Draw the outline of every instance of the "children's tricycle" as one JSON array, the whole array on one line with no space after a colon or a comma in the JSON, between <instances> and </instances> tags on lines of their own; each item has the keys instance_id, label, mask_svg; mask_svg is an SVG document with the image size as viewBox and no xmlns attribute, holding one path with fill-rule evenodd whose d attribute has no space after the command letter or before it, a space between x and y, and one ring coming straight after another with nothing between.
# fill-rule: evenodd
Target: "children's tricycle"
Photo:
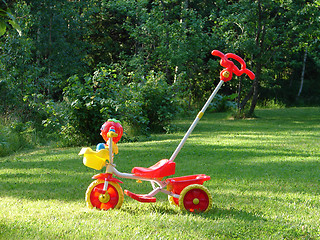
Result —
<instances>
[{"instance_id":1,"label":"children's tricycle","mask_svg":"<svg viewBox=\"0 0 320 240\"><path fill-rule=\"evenodd\" d=\"M211 54L221 58L220 65L225 68L220 72L220 81L219 83L201 110L198 114L178 146L170 158L161 160L152 166L147 168L141 167L134 167L131 173L123 173L118 171L114 162L114 154L118 153L117 143L122 136L123 130L120 122L114 119L110 119L101 126L101 134L106 143L99 143L95 152L90 148L83 148L78 155L84 155L83 160L84 165L93 169L100 170L106 165L106 172L93 176L94 180L89 186L86 192L86 202L88 207L106 210L114 208L120 208L124 199L124 193L128 196L140 202L156 202L155 195L161 192L168 195L169 202L180 207L181 210L193 212L206 212L212 208L212 198L210 193L203 183L211 179L209 175L201 174L170 178L164 179L164 178L175 174L176 163L174 161L179 152L196 125L203 115L208 106L224 82L231 80L233 73L239 76L245 73L253 80L255 76L254 73L247 69L244 60L238 56L230 53L224 54L214 49ZM147 181L151 183L152 187L152 191L147 194L139 194L133 193L127 190L123 191L119 184L123 182L113 176L114 175L121 178L134 179L138 181ZM239 62L241 66L240 70L229 58Z\"/></svg>"}]
</instances>

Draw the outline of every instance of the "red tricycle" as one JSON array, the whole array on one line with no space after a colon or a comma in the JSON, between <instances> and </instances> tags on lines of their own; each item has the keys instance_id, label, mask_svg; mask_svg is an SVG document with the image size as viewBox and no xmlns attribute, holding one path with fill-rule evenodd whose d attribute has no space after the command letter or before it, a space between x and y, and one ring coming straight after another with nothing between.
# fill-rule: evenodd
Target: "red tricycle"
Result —
<instances>
[{"instance_id":1,"label":"red tricycle","mask_svg":"<svg viewBox=\"0 0 320 240\"><path fill-rule=\"evenodd\" d=\"M174 161L187 139L201 118L214 97L224 82L231 80L233 73L239 76L245 73L253 80L255 76L254 73L247 69L244 60L238 56L230 53L224 54L214 49L211 54L221 58L220 64L225 68L220 73L220 81L219 83L193 122L178 146L170 158L161 160L152 166L147 168L141 167L134 167L131 173L123 173L118 171L114 162L114 154L118 153L117 143L122 136L123 130L120 122L114 119L110 119L101 126L101 135L107 144L98 144L96 152L89 148L82 148L79 155L84 155L83 160L84 165L93 169L100 170L106 165L106 172L93 176L94 181L88 187L86 193L86 202L88 207L104 210L115 208L120 208L124 199L124 194L140 202L156 202L155 195L161 192L168 195L169 202L180 207L181 210L192 212L206 212L210 210L212 206L212 198L210 192L203 184L206 181L210 180L210 176L203 174L176 177L164 179L164 178L175 174L176 163ZM133 193L127 190L123 191L119 184L123 181L113 177L114 175L118 177L150 182L152 186L152 191L147 194L139 194ZM233 59L239 62L241 66L241 70L229 59Z\"/></svg>"}]
</instances>

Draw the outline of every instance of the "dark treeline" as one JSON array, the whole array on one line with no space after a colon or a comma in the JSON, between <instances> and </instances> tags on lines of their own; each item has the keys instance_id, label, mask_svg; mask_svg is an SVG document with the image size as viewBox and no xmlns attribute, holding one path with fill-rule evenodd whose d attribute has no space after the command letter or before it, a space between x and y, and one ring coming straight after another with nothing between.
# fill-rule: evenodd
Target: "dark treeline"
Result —
<instances>
[{"instance_id":1,"label":"dark treeline","mask_svg":"<svg viewBox=\"0 0 320 240\"><path fill-rule=\"evenodd\" d=\"M230 1L216 0L119 0L115 1L101 0L16 0L3 3L1 9L10 8L23 32L21 36L12 28L8 26L5 34L0 37L0 95L2 115L6 118L11 117L19 118L20 122L30 122L48 132L60 132L69 144L97 141L99 127L106 118L113 117L120 118L135 133L146 133L151 130L170 129L169 121L182 108L190 108L202 104L217 82L220 69L218 59L209 55L214 48L226 53L231 52L244 58L249 69L255 72L256 77L253 82L245 77L235 78L225 86L221 92L226 95L237 93L238 108L252 116L256 105L271 101L289 106L300 105L320 105L320 43L320 5L319 1L247 0Z\"/></svg>"}]
</instances>

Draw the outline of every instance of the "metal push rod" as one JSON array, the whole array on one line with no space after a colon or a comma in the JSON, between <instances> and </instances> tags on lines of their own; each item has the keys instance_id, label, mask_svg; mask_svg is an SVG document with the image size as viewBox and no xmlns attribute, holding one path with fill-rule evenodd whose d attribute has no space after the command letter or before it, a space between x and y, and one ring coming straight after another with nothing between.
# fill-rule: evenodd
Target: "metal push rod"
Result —
<instances>
[{"instance_id":1,"label":"metal push rod","mask_svg":"<svg viewBox=\"0 0 320 240\"><path fill-rule=\"evenodd\" d=\"M172 155L169 160L172 161L174 161L176 157L185 143L189 136L192 132L195 127L204 114L204 113L211 102L223 84L225 82L222 80L221 79L219 83L216 87L207 101L200 112L198 114L189 128L185 135L176 149Z\"/></svg>"}]
</instances>

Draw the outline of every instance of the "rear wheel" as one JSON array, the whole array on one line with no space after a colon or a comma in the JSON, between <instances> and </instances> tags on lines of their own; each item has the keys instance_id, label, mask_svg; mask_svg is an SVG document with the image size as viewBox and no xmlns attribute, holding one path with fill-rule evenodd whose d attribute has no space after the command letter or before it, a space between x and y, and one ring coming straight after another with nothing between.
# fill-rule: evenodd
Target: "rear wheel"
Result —
<instances>
[{"instance_id":1,"label":"rear wheel","mask_svg":"<svg viewBox=\"0 0 320 240\"><path fill-rule=\"evenodd\" d=\"M184 211L195 212L206 212L210 210L212 206L212 198L210 193L207 188L202 185L197 184L193 184L188 186L182 190L179 199L179 205L180 209Z\"/></svg>"},{"instance_id":2,"label":"rear wheel","mask_svg":"<svg viewBox=\"0 0 320 240\"><path fill-rule=\"evenodd\" d=\"M123 192L122 189L118 183L114 182L108 182L108 186L107 191L104 191L103 189L105 181L103 180L96 180L91 183L88 187L86 193L86 202L88 207L91 208L95 208L103 210L107 210L110 209L115 208L119 209L122 205L124 198Z\"/></svg>"}]
</instances>

